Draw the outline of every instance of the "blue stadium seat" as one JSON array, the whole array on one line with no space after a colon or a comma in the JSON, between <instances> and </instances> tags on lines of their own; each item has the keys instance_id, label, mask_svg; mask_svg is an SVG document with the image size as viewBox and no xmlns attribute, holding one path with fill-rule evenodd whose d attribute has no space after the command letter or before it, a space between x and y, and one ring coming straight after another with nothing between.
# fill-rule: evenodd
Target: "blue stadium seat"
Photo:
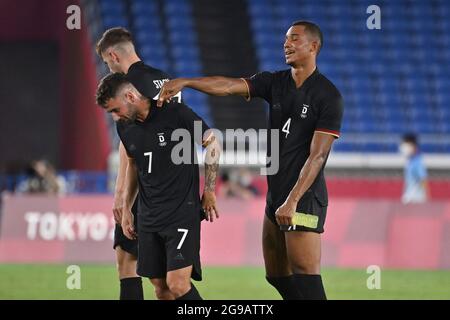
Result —
<instances>
[{"instance_id":1,"label":"blue stadium seat","mask_svg":"<svg viewBox=\"0 0 450 320\"><path fill-rule=\"evenodd\" d=\"M448 17L450 13L450 3L444 1L424 2L416 2L408 6L406 1L385 1L380 4L382 8L382 32L368 32L365 23L366 16L360 14L374 1L367 0L354 2L336 1L329 1L325 4L312 0L297 1L293 0L247 0L258 60L261 70L274 70L286 68L278 48L283 40L279 38L294 19L311 19L320 25L325 36L325 46L319 57L319 69L335 83L343 95L346 104L343 133L388 133L400 135L407 131L414 131L420 134L448 134L450 130L450 39L450 23ZM396 152L395 145L347 144L341 142L336 144L335 150L345 151ZM431 143L426 149L434 152L446 150Z\"/></svg>"}]
</instances>

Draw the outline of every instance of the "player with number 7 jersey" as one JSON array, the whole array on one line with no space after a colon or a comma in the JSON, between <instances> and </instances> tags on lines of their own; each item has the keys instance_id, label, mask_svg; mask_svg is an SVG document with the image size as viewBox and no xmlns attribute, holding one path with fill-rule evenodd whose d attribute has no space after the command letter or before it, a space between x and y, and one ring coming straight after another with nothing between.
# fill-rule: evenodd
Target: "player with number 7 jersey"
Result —
<instances>
[{"instance_id":1,"label":"player with number 7 jersey","mask_svg":"<svg viewBox=\"0 0 450 320\"><path fill-rule=\"evenodd\" d=\"M117 123L118 134L129 158L125 181L126 189L122 227L125 235L130 238L138 237L138 250L137 275L150 278L159 299L202 299L195 288L190 282L190 278L198 281L202 279L200 257L200 233L201 211L205 211L206 219L212 221L218 217L214 192L220 151L220 147L208 125L185 104L172 101L166 103L165 108L156 108L156 101L140 93L126 75L119 73L114 73L103 78L97 90L97 103L113 116ZM196 144L207 148L205 159L205 189L201 200L199 193L199 168L197 159ZM133 226L132 215L130 209L138 192L137 224L139 227L136 235Z\"/></svg>"}]
</instances>

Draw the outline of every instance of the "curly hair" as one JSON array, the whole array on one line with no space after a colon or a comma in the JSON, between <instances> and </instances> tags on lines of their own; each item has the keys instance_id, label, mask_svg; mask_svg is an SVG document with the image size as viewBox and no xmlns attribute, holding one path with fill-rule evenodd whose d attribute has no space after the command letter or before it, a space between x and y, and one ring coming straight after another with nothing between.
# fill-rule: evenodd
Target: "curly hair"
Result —
<instances>
[{"instance_id":1,"label":"curly hair","mask_svg":"<svg viewBox=\"0 0 450 320\"><path fill-rule=\"evenodd\" d=\"M125 74L121 73L111 73L101 79L97 88L96 95L96 103L104 108L106 107L108 100L115 97L120 87L126 84L130 83Z\"/></svg>"}]
</instances>

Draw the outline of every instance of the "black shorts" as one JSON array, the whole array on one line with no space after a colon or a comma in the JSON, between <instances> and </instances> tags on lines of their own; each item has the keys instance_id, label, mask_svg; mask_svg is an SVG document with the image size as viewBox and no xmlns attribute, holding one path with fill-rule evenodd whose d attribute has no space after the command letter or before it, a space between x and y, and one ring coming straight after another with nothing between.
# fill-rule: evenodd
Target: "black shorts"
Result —
<instances>
[{"instance_id":1,"label":"black shorts","mask_svg":"<svg viewBox=\"0 0 450 320\"><path fill-rule=\"evenodd\" d=\"M322 201L320 201L313 191L308 190L300 200L297 207L295 225L291 226L280 226L280 230L285 231L307 231L319 233L323 233L327 210L327 204ZM269 204L266 204L265 213L266 215L274 224L278 226L275 216L275 212L279 208L275 208Z\"/></svg>"},{"instance_id":2,"label":"black shorts","mask_svg":"<svg viewBox=\"0 0 450 320\"><path fill-rule=\"evenodd\" d=\"M166 278L167 272L183 268L192 265L193 269L191 277L195 280L200 281L202 280L200 257L200 220L197 215L192 221L172 225L159 232L145 232L140 230L138 234L138 243L139 253L137 265L137 274L143 277L152 278Z\"/></svg>"},{"instance_id":3,"label":"black shorts","mask_svg":"<svg viewBox=\"0 0 450 320\"><path fill-rule=\"evenodd\" d=\"M114 250L118 246L123 250L131 254L136 257L138 257L138 241L136 240L131 240L126 237L123 232L122 228L120 224L116 224L115 226L114 235L114 241L113 248ZM136 201L132 208L132 212L134 216L135 230L137 230L137 201Z\"/></svg>"}]
</instances>

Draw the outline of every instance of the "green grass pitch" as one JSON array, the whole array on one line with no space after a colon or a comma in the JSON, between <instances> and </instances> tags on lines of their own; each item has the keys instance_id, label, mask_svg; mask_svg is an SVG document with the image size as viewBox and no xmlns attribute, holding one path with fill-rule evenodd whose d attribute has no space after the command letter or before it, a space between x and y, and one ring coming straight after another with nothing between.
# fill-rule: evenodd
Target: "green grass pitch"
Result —
<instances>
[{"instance_id":1,"label":"green grass pitch","mask_svg":"<svg viewBox=\"0 0 450 320\"><path fill-rule=\"evenodd\" d=\"M68 290L66 284L67 279L70 275L66 273L67 265L0 265L0 299L118 299L119 285L115 268L111 265L80 265L81 275L81 289ZM381 270L381 289L369 290L365 284L369 276L364 269L345 269L325 268L322 273L326 290L329 299L450 299L450 271L441 271ZM196 282L197 287L204 299L280 299L279 295L265 281L263 268L257 267L205 267L203 271L204 278L203 282ZM154 299L152 287L148 280L144 278L145 299Z\"/></svg>"}]
</instances>

